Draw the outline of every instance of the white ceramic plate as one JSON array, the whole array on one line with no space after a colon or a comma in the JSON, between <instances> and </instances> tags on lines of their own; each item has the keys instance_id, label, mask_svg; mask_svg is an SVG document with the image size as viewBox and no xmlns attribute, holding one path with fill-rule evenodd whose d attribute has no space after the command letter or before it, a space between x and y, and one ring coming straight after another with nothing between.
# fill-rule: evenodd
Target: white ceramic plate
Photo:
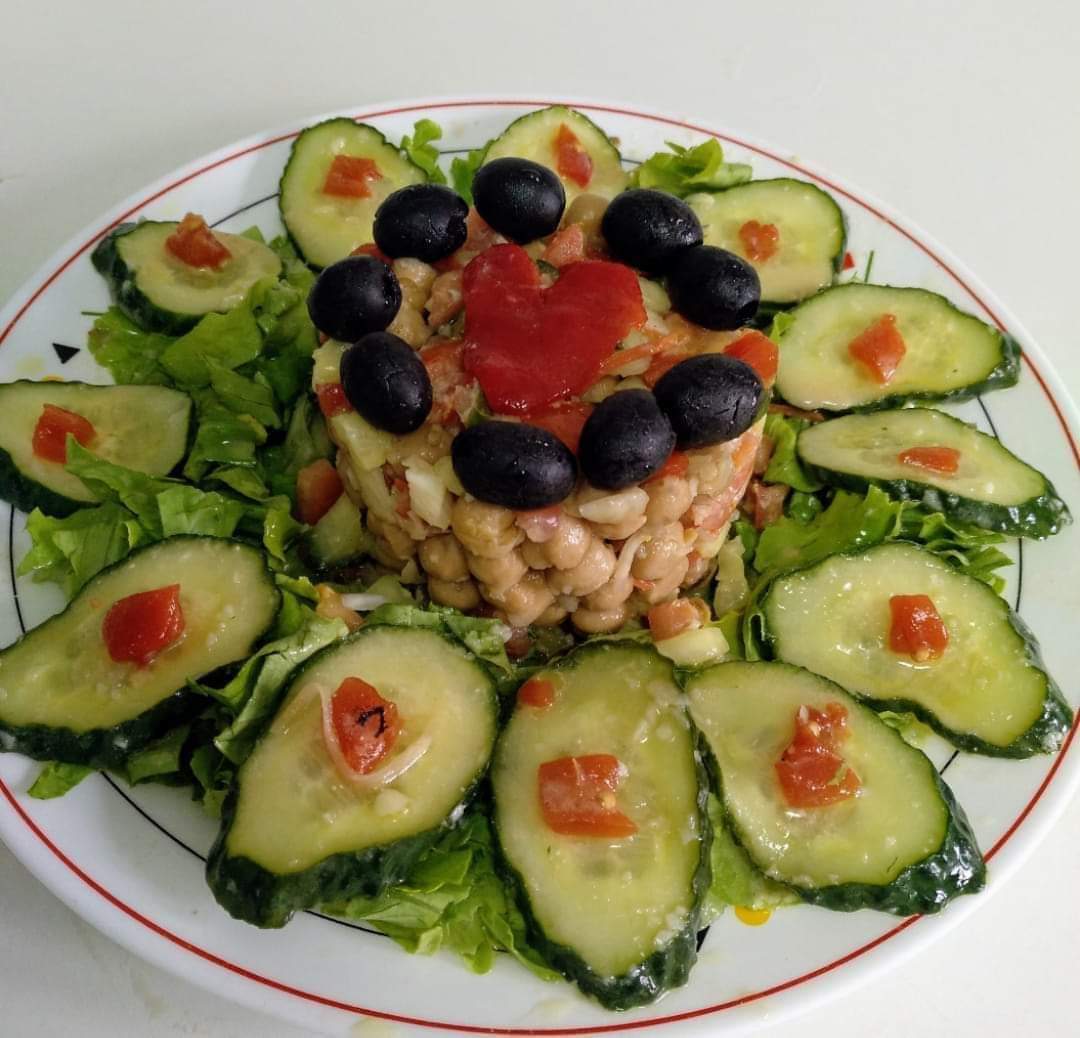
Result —
<instances>
[{"instance_id":1,"label":"white ceramic plate","mask_svg":"<svg viewBox=\"0 0 1080 1038\"><path fill-rule=\"evenodd\" d=\"M230 919L217 907L203 882L203 861L215 827L180 791L152 787L128 788L96 775L61 800L38 802L24 795L39 766L16 755L0 755L0 836L25 865L75 911L136 954L218 993L322 1032L359 1034L369 1029L437 1029L507 1034L582 1034L662 1025L667 1031L736 1033L805 1007L897 962L979 907L1036 844L1080 782L1080 750L1071 750L1075 728L1058 756L1011 763L955 754L940 740L927 748L966 809L991 865L988 893L962 899L937 918L899 920L869 911L844 915L804 906L779 911L763 928L742 926L730 912L710 929L689 984L653 1006L616 1017L579 996L571 985L542 983L508 960L487 976L475 977L450 956L408 957L386 938L313 914L299 915L284 931L262 932ZM798 175L819 182L841 202L850 223L849 249L861 269L873 251L873 281L930 288L1018 337L1027 354L1020 386L953 409L1040 466L1074 507L1080 504L1080 419L1039 349L981 285L941 248L881 205L772 148L666 116L607 105L577 103L620 143L628 161L639 160L669 141L695 142L710 134L720 137L731 159L753 163L755 177ZM256 224L268 235L279 231L276 186L296 128L250 138L180 169L119 206L62 248L0 314L0 381L49 376L107 381L84 348L73 355L58 346L83 347L92 318L81 315L107 306L105 285L89 264L89 249L107 229L125 218L175 219L192 210L230 231ZM1080 646L1071 627L1080 579L1080 531L1074 526L1048 543L1017 545L1007 595L1042 641L1047 662L1074 707L1080 695L1072 676L1080 672ZM444 125L446 150L478 147L522 113L549 101L485 99L416 102L346 113L372 122L396 141L417 119L427 115ZM14 579L14 564L27 548L23 515L13 513L0 541L0 643L6 644L60 607L56 589Z\"/></svg>"}]
</instances>

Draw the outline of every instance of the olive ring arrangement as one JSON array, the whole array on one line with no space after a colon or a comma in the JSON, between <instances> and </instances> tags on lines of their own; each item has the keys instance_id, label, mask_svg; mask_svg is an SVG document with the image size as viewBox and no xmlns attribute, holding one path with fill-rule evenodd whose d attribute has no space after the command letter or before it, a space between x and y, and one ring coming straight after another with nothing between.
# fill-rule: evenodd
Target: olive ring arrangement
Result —
<instances>
[{"instance_id":1,"label":"olive ring arrangement","mask_svg":"<svg viewBox=\"0 0 1080 1038\"><path fill-rule=\"evenodd\" d=\"M986 883L985 860L962 808L920 746L931 731L965 753L1020 759L1059 750L1074 720L1029 631L1000 595L1006 537L1049 538L1071 519L1049 480L994 439L935 406L1015 384L1020 351L1013 339L926 289L877 285L853 271L842 209L821 187L788 177L753 181L749 166L726 162L718 140L660 151L627 174L616 143L581 112L556 105L523 115L484 147L440 165L438 126L425 119L397 146L368 124L331 118L297 136L280 181L281 238L215 232L197 213L115 227L92 253L115 304L95 320L88 347L117 385L22 380L1 386L0 494L30 515L22 572L62 586L67 608L0 653L0 747L46 763L30 795L61 796L92 771L185 787L221 823L205 877L226 912L258 927L280 927L310 907L378 928L414 952L432 935L480 971L502 950L544 979L563 977L612 1011L647 1005L689 978L702 928L727 908L763 918L794 903L908 916L935 912ZM435 893L420 921L401 911Z\"/></svg>"}]
</instances>

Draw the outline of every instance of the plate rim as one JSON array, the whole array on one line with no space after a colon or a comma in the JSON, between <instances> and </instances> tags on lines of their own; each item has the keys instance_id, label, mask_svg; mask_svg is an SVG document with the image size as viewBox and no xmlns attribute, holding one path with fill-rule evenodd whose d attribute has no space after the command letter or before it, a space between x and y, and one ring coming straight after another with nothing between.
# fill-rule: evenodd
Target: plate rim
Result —
<instances>
[{"instance_id":1,"label":"plate rim","mask_svg":"<svg viewBox=\"0 0 1080 1038\"><path fill-rule=\"evenodd\" d=\"M7 845L13 854L61 901L134 954L220 995L266 1010L265 1004L257 1001L258 986L347 1013L419 1027L473 1033L536 1035L596 1034L691 1022L792 990L861 958L861 964L822 988L804 988L802 999L777 1011L785 1018L836 996L913 954L920 946L954 928L1001 888L1037 847L1080 787L1080 764L1061 770L1080 725L1080 712L1063 745L1025 807L985 855L988 862L1004 850L993 886L972 903L959 905L918 936L892 945L888 956L863 957L913 926L922 916L913 916L841 957L803 975L717 1005L649 1018L578 1027L516 1028L451 1023L411 1017L353 1005L296 988L226 960L178 936L125 903L71 860L25 812L10 787L0 778L0 793L41 848ZM113 227L172 190L217 167L297 135L306 126L341 114L357 120L476 107L539 107L558 104L649 121L721 140L764 156L818 182L889 225L935 263L1001 331L1010 330L1024 345L1021 354L1056 416L1079 469L1080 413L1060 375L1025 327L987 286L939 240L872 194L818 167L815 161L791 158L783 149L738 130L712 128L708 121L667 115L655 109L597 98L571 97L538 100L534 94L479 94L471 96L440 95L370 104L357 111L344 108L246 136L173 169L132 194L69 238L20 286L0 312L0 345L52 283ZM101 898L92 909L68 876L38 862L38 850L44 850ZM223 971L250 982L242 985L219 983ZM189 968L193 962L217 968L211 973ZM189 952L194 958L178 957L169 944ZM1027 835L1019 845L1012 839L1022 827ZM166 941L145 941L144 929ZM1044 797L1053 784L1053 796Z\"/></svg>"}]
</instances>

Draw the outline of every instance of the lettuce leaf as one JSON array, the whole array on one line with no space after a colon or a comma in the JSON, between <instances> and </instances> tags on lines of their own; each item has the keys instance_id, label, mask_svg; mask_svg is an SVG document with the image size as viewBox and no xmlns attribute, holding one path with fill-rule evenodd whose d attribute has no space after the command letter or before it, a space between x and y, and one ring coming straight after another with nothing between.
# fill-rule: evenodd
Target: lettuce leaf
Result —
<instances>
[{"instance_id":1,"label":"lettuce leaf","mask_svg":"<svg viewBox=\"0 0 1080 1038\"><path fill-rule=\"evenodd\" d=\"M210 313L203 317L193 329L174 341L160 356L160 364L179 386L194 388L208 385L212 379L208 361L214 361L230 371L258 357L262 349L262 334L250 305L242 305L224 314Z\"/></svg>"},{"instance_id":2,"label":"lettuce leaf","mask_svg":"<svg viewBox=\"0 0 1080 1038\"><path fill-rule=\"evenodd\" d=\"M64 795L95 770L87 766L58 762L49 762L44 765L28 791L30 797L41 800L54 799Z\"/></svg>"},{"instance_id":3,"label":"lettuce leaf","mask_svg":"<svg viewBox=\"0 0 1080 1038\"><path fill-rule=\"evenodd\" d=\"M1006 581L995 571L1012 564L1012 560L996 546L1007 540L1003 535L949 519L941 513L929 512L923 505L910 504L903 510L898 536L918 543L946 559L963 572L986 583L1000 594Z\"/></svg>"},{"instance_id":4,"label":"lettuce leaf","mask_svg":"<svg viewBox=\"0 0 1080 1038\"><path fill-rule=\"evenodd\" d=\"M809 476L801 464L796 452L797 436L810 422L789 418L779 414L769 414L766 419L764 434L774 443L773 453L763 478L766 482L785 484L798 491L810 494L821 489L822 484Z\"/></svg>"},{"instance_id":5,"label":"lettuce leaf","mask_svg":"<svg viewBox=\"0 0 1080 1038\"><path fill-rule=\"evenodd\" d=\"M412 953L432 954L443 948L460 956L474 973L486 973L493 967L497 950L506 951L543 980L558 980L558 973L546 967L526 938L524 919L506 890L495 868L490 822L481 810L468 811L457 826L447 832L417 863L404 883L375 898L358 898L321 906L329 913L371 924Z\"/></svg>"},{"instance_id":6,"label":"lettuce leaf","mask_svg":"<svg viewBox=\"0 0 1080 1038\"><path fill-rule=\"evenodd\" d=\"M399 603L387 603L374 610L367 618L367 625L384 624L407 627L423 627L437 630L451 635L460 641L475 655L509 676L515 673L505 651L505 639L508 633L506 625L497 620L467 616L452 608L436 605L427 608Z\"/></svg>"},{"instance_id":7,"label":"lettuce leaf","mask_svg":"<svg viewBox=\"0 0 1080 1038\"><path fill-rule=\"evenodd\" d=\"M477 171L482 164L491 142L489 142L480 148L471 150L463 157L457 156L452 159L451 166L450 178L453 189L459 194L472 206L473 201L472 192L472 182Z\"/></svg>"},{"instance_id":8,"label":"lettuce leaf","mask_svg":"<svg viewBox=\"0 0 1080 1038\"><path fill-rule=\"evenodd\" d=\"M262 426L272 428L280 427L281 421L276 405L274 391L265 375L259 371L250 379L210 358L205 361L210 374L211 386L219 402L238 416L248 415Z\"/></svg>"},{"instance_id":9,"label":"lettuce leaf","mask_svg":"<svg viewBox=\"0 0 1080 1038\"><path fill-rule=\"evenodd\" d=\"M186 741L191 731L191 724L183 724L171 730L164 735L128 757L124 764L124 769L129 783L133 785L146 781L155 780L159 781L168 777L179 778L181 770L181 755Z\"/></svg>"},{"instance_id":10,"label":"lettuce leaf","mask_svg":"<svg viewBox=\"0 0 1080 1038\"><path fill-rule=\"evenodd\" d=\"M752 174L750 166L738 163L725 163L719 140L711 139L693 147L685 147L667 141L668 151L657 152L638 167L631 176L631 186L636 187L657 189L682 197L697 192L721 190L749 180Z\"/></svg>"},{"instance_id":11,"label":"lettuce leaf","mask_svg":"<svg viewBox=\"0 0 1080 1038\"><path fill-rule=\"evenodd\" d=\"M171 384L171 379L160 363L160 356L175 340L166 335L144 331L114 306L96 319L88 336L88 347L95 360L108 370L117 384Z\"/></svg>"},{"instance_id":12,"label":"lettuce leaf","mask_svg":"<svg viewBox=\"0 0 1080 1038\"><path fill-rule=\"evenodd\" d=\"M443 134L441 127L431 119L425 118L415 122L412 135L405 135L401 141L401 149L413 163L426 173L430 182L437 184L446 184L446 176L438 165L439 151L431 142L441 139Z\"/></svg>"}]
</instances>

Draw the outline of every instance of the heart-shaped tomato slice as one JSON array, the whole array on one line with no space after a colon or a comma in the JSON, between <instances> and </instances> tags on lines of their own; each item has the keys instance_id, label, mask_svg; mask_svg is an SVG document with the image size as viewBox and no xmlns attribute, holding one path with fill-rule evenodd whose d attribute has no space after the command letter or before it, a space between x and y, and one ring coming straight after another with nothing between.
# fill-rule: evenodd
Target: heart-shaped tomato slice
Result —
<instances>
[{"instance_id":1,"label":"heart-shaped tomato slice","mask_svg":"<svg viewBox=\"0 0 1080 1038\"><path fill-rule=\"evenodd\" d=\"M544 290L537 268L521 246L505 244L491 247L470 262L463 274L463 292L466 312L464 365L478 380L494 413L527 413L583 392L596 381L603 363L623 338L647 319L636 274L626 266L604 261L582 261L563 268L556 283Z\"/></svg>"}]
</instances>

